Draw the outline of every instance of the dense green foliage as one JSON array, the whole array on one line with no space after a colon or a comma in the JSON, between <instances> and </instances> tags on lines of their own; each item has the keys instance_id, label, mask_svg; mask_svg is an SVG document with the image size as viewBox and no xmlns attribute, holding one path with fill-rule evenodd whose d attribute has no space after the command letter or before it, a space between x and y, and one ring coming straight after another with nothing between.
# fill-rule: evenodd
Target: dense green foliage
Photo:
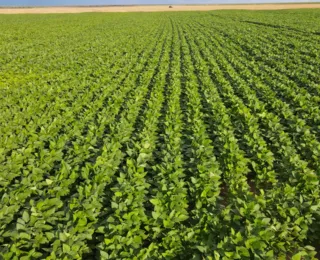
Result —
<instances>
[{"instance_id":1,"label":"dense green foliage","mask_svg":"<svg viewBox=\"0 0 320 260\"><path fill-rule=\"evenodd\" d=\"M267 12L227 11L138 14L1 15L0 23L0 259L289 259L314 259L320 240L320 107L320 11L316 10Z\"/></svg>"}]
</instances>

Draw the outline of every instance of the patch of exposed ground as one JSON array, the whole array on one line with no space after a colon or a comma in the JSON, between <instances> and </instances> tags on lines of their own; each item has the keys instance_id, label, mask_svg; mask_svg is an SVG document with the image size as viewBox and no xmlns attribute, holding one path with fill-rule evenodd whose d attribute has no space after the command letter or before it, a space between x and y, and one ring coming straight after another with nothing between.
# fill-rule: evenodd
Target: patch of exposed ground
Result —
<instances>
[{"instance_id":1,"label":"patch of exposed ground","mask_svg":"<svg viewBox=\"0 0 320 260\"><path fill-rule=\"evenodd\" d=\"M169 5L157 5L135 6L119 6L83 7L42 7L20 8L0 8L0 14L12 14L35 13L71 13L94 12L149 12L172 11L197 11L220 10L226 10L230 9L239 10L271 10L311 8L320 8L320 4L258 4L238 5L234 5L228 4L230 5L172 5L172 8L169 8Z\"/></svg>"}]
</instances>

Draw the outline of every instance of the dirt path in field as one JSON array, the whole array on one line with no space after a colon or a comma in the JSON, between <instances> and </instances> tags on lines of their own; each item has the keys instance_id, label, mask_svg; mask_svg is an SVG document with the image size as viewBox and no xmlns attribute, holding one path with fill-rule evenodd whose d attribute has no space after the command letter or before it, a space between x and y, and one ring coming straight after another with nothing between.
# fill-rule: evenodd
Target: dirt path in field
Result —
<instances>
[{"instance_id":1,"label":"dirt path in field","mask_svg":"<svg viewBox=\"0 0 320 260\"><path fill-rule=\"evenodd\" d=\"M233 5L172 5L173 8L171 8L167 5L159 5L137 6L112 6L90 7L45 7L23 8L0 8L0 14L11 14L34 13L71 13L94 12L147 12L170 11L197 11L220 10L232 9L253 10L272 10L310 8L320 8L320 4L259 4L237 5Z\"/></svg>"}]
</instances>

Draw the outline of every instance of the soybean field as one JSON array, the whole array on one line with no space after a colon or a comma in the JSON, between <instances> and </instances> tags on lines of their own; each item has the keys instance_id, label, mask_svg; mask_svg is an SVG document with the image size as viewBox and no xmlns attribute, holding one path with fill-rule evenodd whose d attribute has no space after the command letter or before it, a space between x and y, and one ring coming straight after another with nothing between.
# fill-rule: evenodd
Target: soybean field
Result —
<instances>
[{"instance_id":1,"label":"soybean field","mask_svg":"<svg viewBox=\"0 0 320 260\"><path fill-rule=\"evenodd\" d=\"M46 259L264 259L317 259L320 243L320 9L261 11L231 11L144 13L40 14L0 15L0 259L11 260Z\"/></svg>"}]
</instances>

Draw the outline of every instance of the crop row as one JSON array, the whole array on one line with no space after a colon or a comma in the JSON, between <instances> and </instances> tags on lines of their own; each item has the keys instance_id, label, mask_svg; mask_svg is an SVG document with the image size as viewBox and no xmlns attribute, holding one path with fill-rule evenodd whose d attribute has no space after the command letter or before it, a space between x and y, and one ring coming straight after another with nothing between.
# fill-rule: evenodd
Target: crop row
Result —
<instances>
[{"instance_id":1,"label":"crop row","mask_svg":"<svg viewBox=\"0 0 320 260\"><path fill-rule=\"evenodd\" d=\"M69 15L0 17L0 36L7 40L0 42L0 200L0 258L7 259L285 259L314 259L319 245L320 197L319 183L320 165L320 78L319 37L316 26L303 32L309 14L317 11L299 11L302 22L298 27L289 17L289 10L281 21L281 13L221 12L132 14L87 14ZM274 23L274 16L280 19Z\"/></svg>"}]
</instances>

